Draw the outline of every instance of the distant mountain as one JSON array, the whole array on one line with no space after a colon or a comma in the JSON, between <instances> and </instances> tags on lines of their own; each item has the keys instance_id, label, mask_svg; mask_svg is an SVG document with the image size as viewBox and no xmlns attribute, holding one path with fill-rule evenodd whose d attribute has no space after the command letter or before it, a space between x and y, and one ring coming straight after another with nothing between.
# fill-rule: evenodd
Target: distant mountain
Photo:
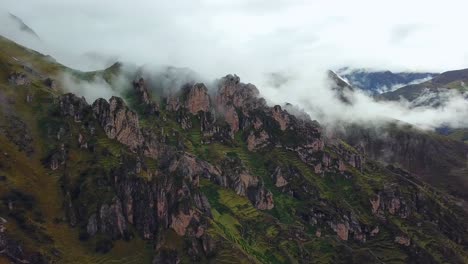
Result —
<instances>
[{"instance_id":1,"label":"distant mountain","mask_svg":"<svg viewBox=\"0 0 468 264\"><path fill-rule=\"evenodd\" d=\"M342 68L336 72L347 80L352 86L373 93L381 93L391 91L403 86L422 82L426 81L438 75L437 73L431 73L425 72L421 73L411 72L402 72L394 73L390 71L371 71L363 69L358 69Z\"/></svg>"},{"instance_id":2,"label":"distant mountain","mask_svg":"<svg viewBox=\"0 0 468 264\"><path fill-rule=\"evenodd\" d=\"M352 93L354 89L348 81L335 72L329 69L328 74L328 78L330 81L332 90L333 90L341 101L348 104L352 104Z\"/></svg>"},{"instance_id":3,"label":"distant mountain","mask_svg":"<svg viewBox=\"0 0 468 264\"><path fill-rule=\"evenodd\" d=\"M391 92L383 93L380 97L386 100L399 100L403 98L411 102L415 102L419 99L418 105L425 104L433 104L438 99L441 92L454 91L464 92L468 91L468 69L464 69L460 70L457 70L445 72L428 81L421 83L408 85ZM426 96L428 100L421 100L421 95L428 95L430 94L433 96Z\"/></svg>"}]
</instances>

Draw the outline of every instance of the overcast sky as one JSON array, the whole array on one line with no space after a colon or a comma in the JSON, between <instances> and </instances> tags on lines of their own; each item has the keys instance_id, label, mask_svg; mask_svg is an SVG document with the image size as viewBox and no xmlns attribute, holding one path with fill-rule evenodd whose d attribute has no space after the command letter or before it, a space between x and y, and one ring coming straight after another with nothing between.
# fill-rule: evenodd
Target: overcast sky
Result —
<instances>
[{"instance_id":1,"label":"overcast sky","mask_svg":"<svg viewBox=\"0 0 468 264\"><path fill-rule=\"evenodd\" d=\"M22 18L47 44L52 54L71 66L83 68L94 67L84 63L83 58L74 58L70 55L98 55L130 61L139 64L146 63L167 64L190 67L201 72L217 75L228 72L259 71L293 70L299 67L313 67L332 68L343 66L370 67L395 70L409 70L440 71L468 67L468 35L466 31L466 14L468 10L468 1L402 0L386 1L364 0L347 1L257 0L173 0L169 1L149 0L0 0L0 7Z\"/></svg>"},{"instance_id":2,"label":"overcast sky","mask_svg":"<svg viewBox=\"0 0 468 264\"><path fill-rule=\"evenodd\" d=\"M111 63L117 60L136 64L169 65L191 68L206 78L218 78L229 73L239 74L242 81L255 83L266 98L273 102L305 103L326 109L334 107L337 116L348 114L350 118L371 112L414 123L422 122L431 127L442 123L440 112L430 110L418 113L405 108L376 104L369 98L364 98L353 111L336 107L336 103L324 89L323 74L325 69L335 69L345 66L404 71L443 71L455 69L468 68L468 40L466 16L468 12L468 0L399 0L387 1L365 0L342 1L262 0L84 0L0 0L0 14L10 12L18 16L40 36L41 42L26 39L4 23L0 24L0 33L29 46L51 55L64 64L79 69L89 70L103 67L102 62ZM265 76L273 72L281 72L292 80L279 89L270 88ZM457 116L454 121L467 120L468 107L461 101L443 116ZM374 104L374 110L368 110Z\"/></svg>"}]
</instances>

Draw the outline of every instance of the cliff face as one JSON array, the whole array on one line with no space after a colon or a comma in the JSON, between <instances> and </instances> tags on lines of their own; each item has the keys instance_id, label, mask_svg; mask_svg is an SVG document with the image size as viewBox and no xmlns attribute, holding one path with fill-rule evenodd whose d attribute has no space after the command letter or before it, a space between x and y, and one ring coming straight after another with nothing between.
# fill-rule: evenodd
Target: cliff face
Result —
<instances>
[{"instance_id":1,"label":"cliff face","mask_svg":"<svg viewBox=\"0 0 468 264\"><path fill-rule=\"evenodd\" d=\"M113 97L108 102L103 99L98 99L93 105L93 111L99 122L106 134L111 139L115 139L133 150L137 149L143 143L143 138L140 130L138 117L135 112L129 110L124 102L121 98Z\"/></svg>"},{"instance_id":2,"label":"cliff face","mask_svg":"<svg viewBox=\"0 0 468 264\"><path fill-rule=\"evenodd\" d=\"M21 90L5 76L6 85L0 86L0 99L9 98L17 103L4 105L0 112L0 259L20 263L115 263L225 263L229 262L268 263L392 263L465 263L467 259L467 216L455 198L432 186L426 179L437 180L435 172L457 171L460 160L447 157L434 158L436 153L450 153L455 157L461 157L459 146L418 134L395 134L380 142L363 134L330 138L323 136L321 125L304 114L292 115L292 105L268 107L255 85L242 83L237 75L228 75L220 79L212 92L200 83L187 83L168 94L155 94L155 83L138 73L136 81L130 82L125 98L98 99L91 105L75 94L62 94L60 85L53 91L42 82L28 90ZM15 135L20 128L25 128L30 140ZM382 149L393 151L391 156L381 156ZM421 174L433 171L433 179ZM415 167L405 165L404 160L410 160Z\"/></svg>"}]
</instances>

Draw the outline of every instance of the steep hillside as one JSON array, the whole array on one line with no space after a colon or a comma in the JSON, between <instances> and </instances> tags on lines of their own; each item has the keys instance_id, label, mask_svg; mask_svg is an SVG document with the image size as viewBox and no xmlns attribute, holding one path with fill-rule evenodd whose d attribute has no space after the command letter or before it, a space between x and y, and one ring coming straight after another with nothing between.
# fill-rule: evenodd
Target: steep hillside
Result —
<instances>
[{"instance_id":1,"label":"steep hillside","mask_svg":"<svg viewBox=\"0 0 468 264\"><path fill-rule=\"evenodd\" d=\"M320 124L305 117L298 118L279 106L269 107L254 85L242 83L235 74L218 79L216 90L208 91L204 84L188 81L179 86L174 82L157 82L153 74L142 71L123 73L118 64L103 72L79 73L52 62L48 57L26 49L2 38L0 44L0 263L347 263L466 263L468 259L468 216L452 197L402 169L384 165L339 138L324 138ZM88 102L79 95L67 93L57 76L62 71L72 72L81 79L102 73L112 86L117 74L129 76L128 86L122 95Z\"/></svg>"},{"instance_id":2,"label":"steep hillside","mask_svg":"<svg viewBox=\"0 0 468 264\"><path fill-rule=\"evenodd\" d=\"M439 135L434 132L422 131L407 124L401 124L396 122L377 128L366 128L356 125L347 128L346 132L343 136L347 142L353 145L361 147L368 157L386 164L393 164L405 169L416 176L453 195L468 201L468 195L466 191L468 187L468 168L467 164L468 146L458 140L462 139L462 135L449 134L448 136ZM458 130L460 134L463 130Z\"/></svg>"}]
</instances>

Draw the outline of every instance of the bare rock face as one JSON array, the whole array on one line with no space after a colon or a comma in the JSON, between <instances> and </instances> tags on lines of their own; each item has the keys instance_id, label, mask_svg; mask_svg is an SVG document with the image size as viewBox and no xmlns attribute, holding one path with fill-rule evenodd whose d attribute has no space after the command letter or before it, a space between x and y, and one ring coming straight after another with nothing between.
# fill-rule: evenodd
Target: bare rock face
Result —
<instances>
[{"instance_id":1,"label":"bare rock face","mask_svg":"<svg viewBox=\"0 0 468 264\"><path fill-rule=\"evenodd\" d=\"M136 79L138 80L133 81L133 85L135 92L136 90L137 97L140 103L146 106L146 112L150 114L155 114L159 113L159 105L152 100L149 92L146 86L146 84L145 80L141 77Z\"/></svg>"},{"instance_id":2,"label":"bare rock face","mask_svg":"<svg viewBox=\"0 0 468 264\"><path fill-rule=\"evenodd\" d=\"M89 236L95 236L98 231L98 227L97 218L96 214L92 214L88 220L87 227L86 229Z\"/></svg>"},{"instance_id":3,"label":"bare rock face","mask_svg":"<svg viewBox=\"0 0 468 264\"><path fill-rule=\"evenodd\" d=\"M99 212L100 226L100 231L106 234L110 234L113 239L121 238L124 237L127 230L127 223L123 213L121 201L116 197L115 197L110 205L106 204L102 205ZM88 226L94 224L89 222Z\"/></svg>"},{"instance_id":4,"label":"bare rock face","mask_svg":"<svg viewBox=\"0 0 468 264\"><path fill-rule=\"evenodd\" d=\"M161 139L157 136L151 131L147 129L143 129L141 130L142 134L143 138L144 138L142 146L143 152L144 155L151 158L156 159L163 153L164 153L166 149L165 145L161 143Z\"/></svg>"},{"instance_id":5,"label":"bare rock face","mask_svg":"<svg viewBox=\"0 0 468 264\"><path fill-rule=\"evenodd\" d=\"M275 182L275 186L279 188L282 187L286 186L288 183L288 182L285 178L282 172L282 171L281 167L277 167L272 175L272 177Z\"/></svg>"},{"instance_id":6,"label":"bare rock face","mask_svg":"<svg viewBox=\"0 0 468 264\"><path fill-rule=\"evenodd\" d=\"M277 105L275 106L274 106L272 110L272 114L273 118L277 121L280 126L280 128L283 132L288 126L290 121L289 116L289 114L281 109L281 106Z\"/></svg>"},{"instance_id":7,"label":"bare rock face","mask_svg":"<svg viewBox=\"0 0 468 264\"><path fill-rule=\"evenodd\" d=\"M10 74L8 78L8 82L12 85L18 86L22 86L29 85L31 82L27 76L26 75L26 74L19 72L14 72Z\"/></svg>"},{"instance_id":8,"label":"bare rock face","mask_svg":"<svg viewBox=\"0 0 468 264\"><path fill-rule=\"evenodd\" d=\"M196 114L200 111L204 112L208 112L210 109L210 98L208 94L208 91L204 84L200 83L197 83L190 88L188 92L186 101L185 106L191 114Z\"/></svg>"},{"instance_id":9,"label":"bare rock face","mask_svg":"<svg viewBox=\"0 0 468 264\"><path fill-rule=\"evenodd\" d=\"M247 196L252 203L257 209L264 210L269 210L274 207L273 196L268 190L266 190L262 182L255 176L250 173L243 165L241 160L236 157L226 157L221 163L221 174L215 177L210 179L219 185L233 189L238 195ZM211 176L215 176L212 173Z\"/></svg>"},{"instance_id":10,"label":"bare rock face","mask_svg":"<svg viewBox=\"0 0 468 264\"><path fill-rule=\"evenodd\" d=\"M257 133L252 131L248 137L247 140L247 146L249 151L255 151L255 150L266 146L269 142L269 135L263 129L262 131Z\"/></svg>"},{"instance_id":11,"label":"bare rock face","mask_svg":"<svg viewBox=\"0 0 468 264\"><path fill-rule=\"evenodd\" d=\"M379 192L376 196L371 199L370 200L371 207L373 214L382 217L387 213L391 215L396 215L402 218L407 218L415 206L412 202L408 202L406 199L401 196L396 185L385 185L383 191Z\"/></svg>"},{"instance_id":12,"label":"bare rock face","mask_svg":"<svg viewBox=\"0 0 468 264\"><path fill-rule=\"evenodd\" d=\"M171 220L171 224L170 227L180 236L184 236L186 233L187 228L189 225L191 221L194 216L195 212L191 209L187 209L186 212L182 211L180 211L172 216Z\"/></svg>"},{"instance_id":13,"label":"bare rock face","mask_svg":"<svg viewBox=\"0 0 468 264\"><path fill-rule=\"evenodd\" d=\"M259 94L259 90L252 84L245 84L240 82L240 78L236 75L227 75L220 80L218 92L216 100L217 106L221 106L232 105L238 108L245 108L252 109L267 105L266 104L265 101L258 98Z\"/></svg>"},{"instance_id":14,"label":"bare rock face","mask_svg":"<svg viewBox=\"0 0 468 264\"><path fill-rule=\"evenodd\" d=\"M96 100L93 104L93 111L99 122L103 128L106 134L109 138L117 140L131 149L136 150L143 142L143 137L139 125L139 120L137 114L129 109L121 98L113 97L108 102L103 99Z\"/></svg>"},{"instance_id":15,"label":"bare rock face","mask_svg":"<svg viewBox=\"0 0 468 264\"><path fill-rule=\"evenodd\" d=\"M166 99L166 110L171 111L178 111L182 106L182 105L181 101L179 97L175 95L171 95L173 96L168 96Z\"/></svg>"},{"instance_id":16,"label":"bare rock face","mask_svg":"<svg viewBox=\"0 0 468 264\"><path fill-rule=\"evenodd\" d=\"M46 263L40 253L33 253L33 254L24 251L22 246L19 241L13 240L7 233L7 229L4 225L8 222L4 218L0 217L0 256L3 258L4 257L11 261L11 263Z\"/></svg>"},{"instance_id":17,"label":"bare rock face","mask_svg":"<svg viewBox=\"0 0 468 264\"><path fill-rule=\"evenodd\" d=\"M103 204L96 214L99 215L98 225L100 230L113 237L125 235L129 225L133 225L144 239L164 239L159 232L171 228L179 235L201 239L207 227L206 217L211 217L211 207L207 199L198 189L199 177L212 178L219 177L219 172L215 167L188 154L168 151L161 158L161 163L153 179L149 182L139 177L134 176L139 160L125 160L120 169L114 172L114 179L117 196L111 204ZM95 221L91 215L88 224L88 234L95 230Z\"/></svg>"},{"instance_id":18,"label":"bare rock face","mask_svg":"<svg viewBox=\"0 0 468 264\"><path fill-rule=\"evenodd\" d=\"M235 108L231 105L229 105L224 110L223 109L226 122L228 123L231 128L231 130L232 134L237 133L235 132L239 131L239 118Z\"/></svg>"},{"instance_id":19,"label":"bare rock face","mask_svg":"<svg viewBox=\"0 0 468 264\"><path fill-rule=\"evenodd\" d=\"M343 223L338 223L334 228L335 231L340 239L346 241L348 240L349 232L349 228Z\"/></svg>"},{"instance_id":20,"label":"bare rock face","mask_svg":"<svg viewBox=\"0 0 468 264\"><path fill-rule=\"evenodd\" d=\"M51 89L55 89L54 90L57 88L57 84L55 80L51 78L47 78L44 80L44 84Z\"/></svg>"},{"instance_id":21,"label":"bare rock face","mask_svg":"<svg viewBox=\"0 0 468 264\"><path fill-rule=\"evenodd\" d=\"M83 121L83 118L90 112L89 110L89 106L84 97L79 97L71 93L67 93L59 98L59 103L60 111L63 116L69 116L74 118L75 122L79 122Z\"/></svg>"},{"instance_id":22,"label":"bare rock face","mask_svg":"<svg viewBox=\"0 0 468 264\"><path fill-rule=\"evenodd\" d=\"M183 155L178 155L171 160L168 167L169 172L178 174L182 175L196 186L198 186L200 177L206 178L217 177L221 177L221 172L217 168L206 162L202 161L198 159L194 156L185 152Z\"/></svg>"},{"instance_id":23,"label":"bare rock face","mask_svg":"<svg viewBox=\"0 0 468 264\"><path fill-rule=\"evenodd\" d=\"M395 240L395 243L406 246L410 246L411 242L410 238L406 237L408 236L401 235L403 236L396 236L394 242Z\"/></svg>"},{"instance_id":24,"label":"bare rock face","mask_svg":"<svg viewBox=\"0 0 468 264\"><path fill-rule=\"evenodd\" d=\"M241 83L240 78L236 75L228 75L219 80L219 87L217 92L215 108L217 112L224 116L226 121L231 127L232 133L236 133L240 128L240 124L238 111L247 117L250 111L262 107L266 107L266 103L264 99L259 97L259 91L254 85Z\"/></svg>"},{"instance_id":25,"label":"bare rock face","mask_svg":"<svg viewBox=\"0 0 468 264\"><path fill-rule=\"evenodd\" d=\"M258 178L250 174L250 172L243 166L242 162L239 158L233 157L227 157L222 161L221 166L222 174L220 178L216 179L216 182L220 185L224 187L229 187L235 191L239 195L243 196L247 196L247 190L250 188L255 188L258 186L259 182Z\"/></svg>"},{"instance_id":26,"label":"bare rock face","mask_svg":"<svg viewBox=\"0 0 468 264\"><path fill-rule=\"evenodd\" d=\"M258 186L258 187L255 191L251 191L249 196L252 201L254 201L254 205L257 209L262 210L270 210L274 208L273 194L269 191L264 188L263 184L262 184Z\"/></svg>"}]
</instances>

